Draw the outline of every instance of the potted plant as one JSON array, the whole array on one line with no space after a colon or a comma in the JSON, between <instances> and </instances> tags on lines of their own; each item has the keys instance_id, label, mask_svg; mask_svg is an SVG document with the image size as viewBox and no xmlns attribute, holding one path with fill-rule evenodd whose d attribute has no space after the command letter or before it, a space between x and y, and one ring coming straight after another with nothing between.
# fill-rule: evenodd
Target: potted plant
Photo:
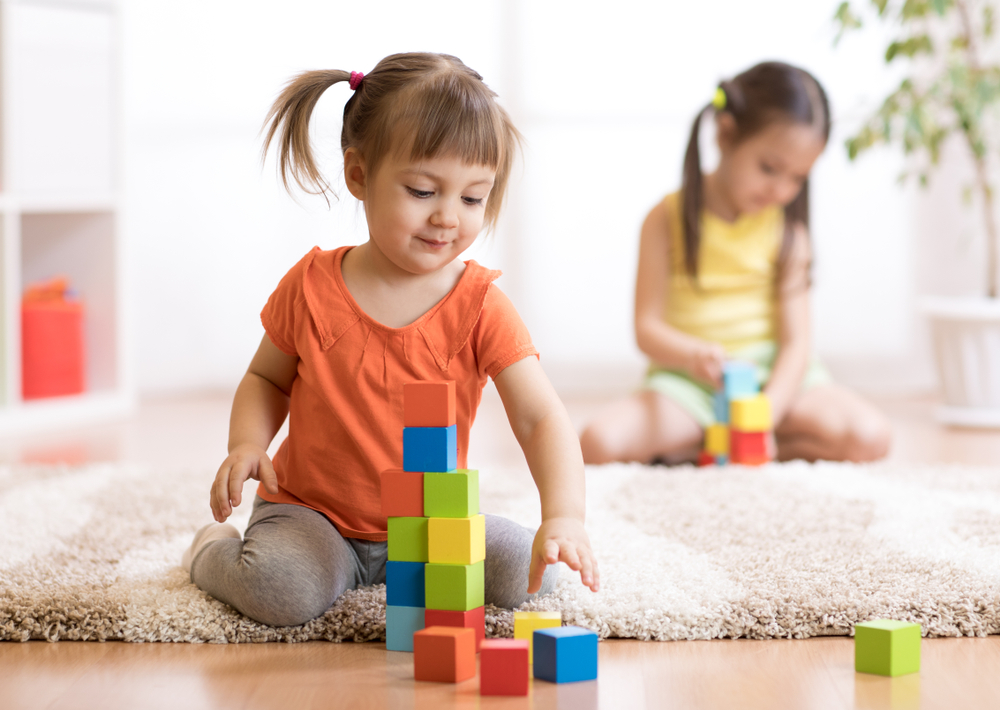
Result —
<instances>
[{"instance_id":1,"label":"potted plant","mask_svg":"<svg viewBox=\"0 0 1000 710\"><path fill-rule=\"evenodd\" d=\"M949 138L961 141L974 169L973 184L964 186L966 201L978 204L986 244L987 295L977 298L927 297L922 305L929 318L944 399L938 418L947 423L970 426L1000 426L1000 300L998 294L998 255L1000 240L996 221L993 172L1000 130L1000 65L986 61L985 50L993 40L995 9L991 0L870 0L869 14L896 27L897 35L885 50L886 63L908 62L906 77L845 144L851 161L878 144L899 145L908 160L908 174L916 177L921 185L926 185L941 156L941 149ZM838 42L844 33L862 27L863 20L850 1L840 3L835 16Z\"/></svg>"}]
</instances>

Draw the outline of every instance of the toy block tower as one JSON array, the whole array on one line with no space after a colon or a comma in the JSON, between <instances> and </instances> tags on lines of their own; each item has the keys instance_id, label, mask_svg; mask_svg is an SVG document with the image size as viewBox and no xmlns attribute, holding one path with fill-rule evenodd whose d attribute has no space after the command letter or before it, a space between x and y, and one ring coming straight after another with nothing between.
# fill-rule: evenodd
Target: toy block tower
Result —
<instances>
[{"instance_id":1,"label":"toy block tower","mask_svg":"<svg viewBox=\"0 0 1000 710\"><path fill-rule=\"evenodd\" d=\"M855 671L892 677L920 672L920 662L921 628L919 624L882 619L861 623L855 625Z\"/></svg>"},{"instance_id":2,"label":"toy block tower","mask_svg":"<svg viewBox=\"0 0 1000 710\"><path fill-rule=\"evenodd\" d=\"M716 422L706 428L704 448L698 459L699 465L735 463L747 465L759 465L768 462L767 439L773 425L769 399L760 390L753 364L737 361L729 361L723 366L723 387L715 394L713 405Z\"/></svg>"}]
</instances>

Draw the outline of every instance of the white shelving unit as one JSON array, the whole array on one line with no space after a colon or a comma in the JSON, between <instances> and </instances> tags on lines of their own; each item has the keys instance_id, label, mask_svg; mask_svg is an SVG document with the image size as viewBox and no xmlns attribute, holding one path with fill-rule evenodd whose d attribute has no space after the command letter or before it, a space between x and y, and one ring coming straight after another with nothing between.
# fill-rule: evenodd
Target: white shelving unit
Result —
<instances>
[{"instance_id":1,"label":"white shelving unit","mask_svg":"<svg viewBox=\"0 0 1000 710\"><path fill-rule=\"evenodd\" d=\"M120 185L119 12L116 0L0 0L0 280L0 437L87 422L127 412L134 400L127 351L124 312L123 240L120 231ZM67 276L85 304L86 391L80 395L23 401L21 395L21 297L26 284L58 275Z\"/></svg>"}]
</instances>

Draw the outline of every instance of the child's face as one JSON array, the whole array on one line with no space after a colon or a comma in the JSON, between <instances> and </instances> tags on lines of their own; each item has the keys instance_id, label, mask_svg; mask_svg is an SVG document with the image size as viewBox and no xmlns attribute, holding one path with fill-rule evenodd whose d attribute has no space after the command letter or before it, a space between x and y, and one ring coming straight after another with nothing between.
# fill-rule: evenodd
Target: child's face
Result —
<instances>
[{"instance_id":1,"label":"child's face","mask_svg":"<svg viewBox=\"0 0 1000 710\"><path fill-rule=\"evenodd\" d=\"M721 156L719 172L734 208L740 213L754 213L766 207L787 205L798 195L814 163L826 146L823 137L814 127L798 123L774 121L751 137L736 142L723 124L719 126L719 140Z\"/></svg>"},{"instance_id":2,"label":"child's face","mask_svg":"<svg viewBox=\"0 0 1000 710\"><path fill-rule=\"evenodd\" d=\"M364 202L370 237L379 250L399 268L414 274L430 273L447 265L472 245L483 227L486 203L494 182L495 170L484 165L469 165L454 156L441 156L415 161L399 155L386 157L372 178L366 180L359 195L352 187L352 192ZM345 154L348 172L352 165Z\"/></svg>"}]
</instances>

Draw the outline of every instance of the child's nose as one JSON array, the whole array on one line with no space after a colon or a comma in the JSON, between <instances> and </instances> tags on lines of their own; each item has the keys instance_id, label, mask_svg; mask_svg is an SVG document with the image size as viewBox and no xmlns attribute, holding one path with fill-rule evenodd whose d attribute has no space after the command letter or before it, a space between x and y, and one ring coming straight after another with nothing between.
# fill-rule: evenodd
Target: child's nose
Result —
<instances>
[{"instance_id":1,"label":"child's nose","mask_svg":"<svg viewBox=\"0 0 1000 710\"><path fill-rule=\"evenodd\" d=\"M443 204L432 214L432 223L441 228L446 229L458 228L459 223L457 210L451 204Z\"/></svg>"}]
</instances>

